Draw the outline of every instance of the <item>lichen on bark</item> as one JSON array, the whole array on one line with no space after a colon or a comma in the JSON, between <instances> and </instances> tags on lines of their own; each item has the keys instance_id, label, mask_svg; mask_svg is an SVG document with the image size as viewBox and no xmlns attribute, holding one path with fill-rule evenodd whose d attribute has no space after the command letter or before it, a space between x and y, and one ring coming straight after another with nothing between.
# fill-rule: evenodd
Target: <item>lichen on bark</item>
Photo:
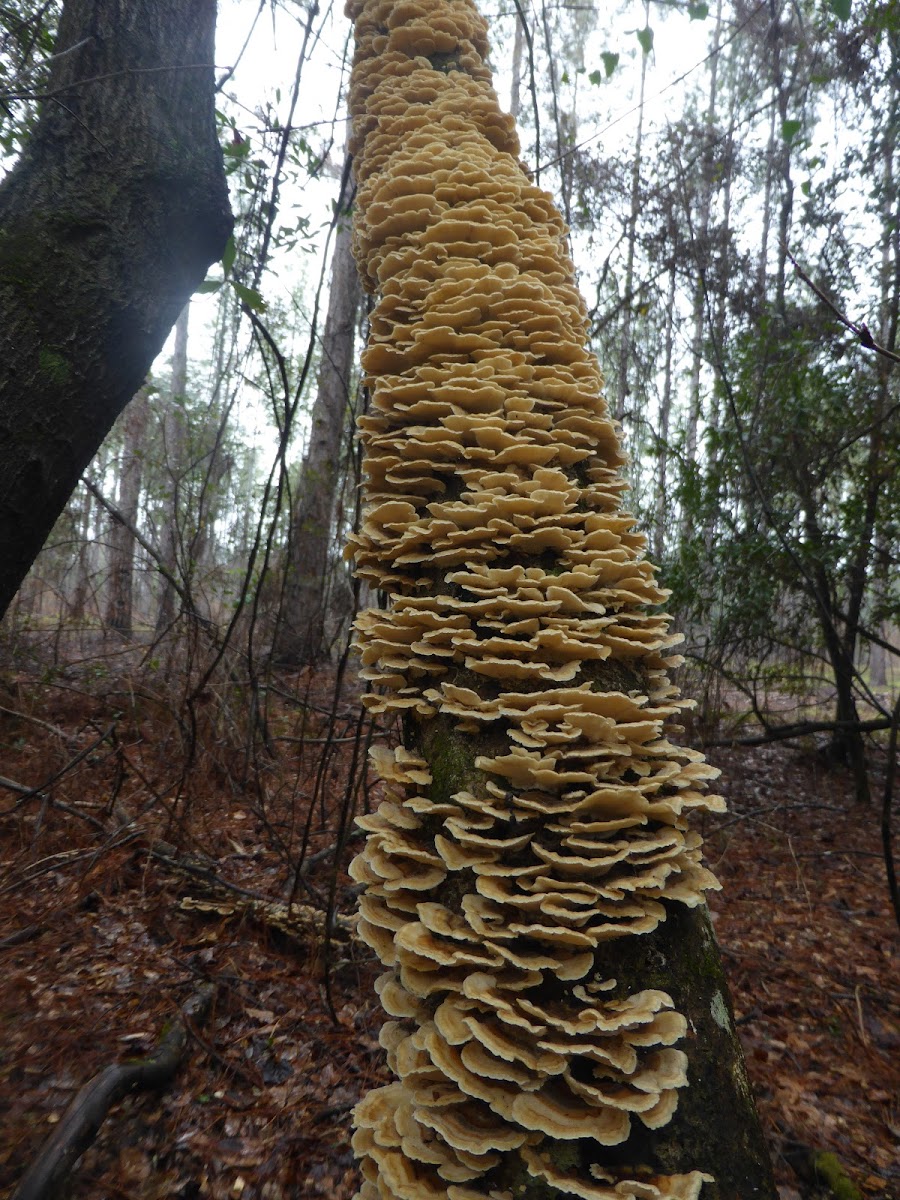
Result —
<instances>
[{"instance_id":1,"label":"lichen on bark","mask_svg":"<svg viewBox=\"0 0 900 1200\"><path fill-rule=\"evenodd\" d=\"M687 817L723 805L706 787L715 774L697 753L668 741L683 703L668 679L673 643L643 539L622 507L621 450L606 408L598 365L586 347L586 316L557 210L519 164L516 134L490 87L484 23L468 0L352 0L357 43L350 96L358 193L354 246L362 279L377 298L363 362L372 402L362 421L366 510L352 549L359 575L390 596L389 608L361 613L356 631L371 711L402 716L403 746L372 753L387 788L383 805L360 821L371 836L350 872L367 887L360 900L360 932L388 968L377 985L388 1020L381 1039L398 1082L372 1092L356 1107L354 1144L364 1172L360 1200L579 1197L583 1200L775 1196L702 899L714 882Z\"/></svg>"}]
</instances>

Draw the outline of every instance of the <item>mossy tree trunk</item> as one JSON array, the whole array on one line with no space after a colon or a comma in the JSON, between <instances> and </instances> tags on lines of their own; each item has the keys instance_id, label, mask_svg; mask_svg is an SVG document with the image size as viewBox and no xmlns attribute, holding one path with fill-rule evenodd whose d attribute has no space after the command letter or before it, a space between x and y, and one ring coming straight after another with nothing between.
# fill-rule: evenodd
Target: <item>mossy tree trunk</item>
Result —
<instances>
[{"instance_id":1,"label":"mossy tree trunk","mask_svg":"<svg viewBox=\"0 0 900 1200\"><path fill-rule=\"evenodd\" d=\"M57 48L39 121L17 165L0 187L0 319L4 348L0 378L0 612L5 611L80 476L118 414L138 389L184 304L222 250L232 224L214 120L214 58L215 0L66 0L61 18Z\"/></svg>"},{"instance_id":2,"label":"mossy tree trunk","mask_svg":"<svg viewBox=\"0 0 900 1200\"><path fill-rule=\"evenodd\" d=\"M371 751L387 793L379 811L359 819L371 837L350 872L362 884L359 931L387 968L376 986L389 1019L380 1036L397 1081L368 1094L356 1108L354 1144L363 1171L362 1200L773 1200L776 1195L703 896L717 881L703 865L691 810L722 811L724 801L706 790L717 773L698 753L668 740L683 703L666 672L678 663L644 540L621 505L623 455L605 402L560 214L522 169L513 121L500 112L487 67L486 25L468 0L352 0L357 43L350 94L358 182L355 251L364 283L377 295L363 365L372 403L362 419L366 509L353 545L359 576L389 595L389 607L360 614L357 635L372 712L403 715L402 746Z\"/></svg>"},{"instance_id":3,"label":"mossy tree trunk","mask_svg":"<svg viewBox=\"0 0 900 1200\"><path fill-rule=\"evenodd\" d=\"M639 1162L654 1174L677 1177L697 1168L713 1178L704 1184L703 1200L774 1200L776 1193L770 1161L736 1029L728 985L707 906L688 909L678 903L666 903L666 919L646 936L621 938L603 944L596 953L591 975L617 979L617 993L630 994L656 988L672 996L675 1009L687 1019L688 1035L679 1045L688 1057L688 1085L680 1090L678 1106L671 1121L660 1130L650 1130L633 1121L631 1136L620 1145L605 1149L604 1163L628 1165ZM440 717L422 719L413 714L404 721L404 743L415 750L428 764L432 776L431 795L439 803L464 790L482 791L489 778L473 766L477 758L495 753L497 747L491 739L461 734ZM545 1182L531 1179L523 1192L512 1188L516 1200L556 1200L567 1195ZM504 1184L521 1183L517 1166ZM565 1007L577 1008L577 1000L569 994ZM568 1142L559 1147L572 1153Z\"/></svg>"}]
</instances>

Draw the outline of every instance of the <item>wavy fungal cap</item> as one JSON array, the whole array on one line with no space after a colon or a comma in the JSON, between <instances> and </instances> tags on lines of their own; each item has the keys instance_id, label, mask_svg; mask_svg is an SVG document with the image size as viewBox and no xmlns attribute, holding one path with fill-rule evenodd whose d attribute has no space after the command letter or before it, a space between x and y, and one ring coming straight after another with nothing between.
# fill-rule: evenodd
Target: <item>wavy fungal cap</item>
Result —
<instances>
[{"instance_id":1,"label":"wavy fungal cap","mask_svg":"<svg viewBox=\"0 0 900 1200\"><path fill-rule=\"evenodd\" d=\"M406 714L433 762L414 748L372 751L388 795L376 813L360 819L370 837L350 872L364 886L358 930L387 968L377 988L389 1018L380 1037L397 1081L370 1093L356 1108L354 1146L364 1171L359 1200L511 1200L527 1181L582 1200L694 1200L706 1175L652 1175L641 1167L604 1167L604 1148L623 1144L635 1122L654 1130L670 1121L686 1082L685 1021L662 990L629 994L594 970L598 949L609 940L651 932L665 917L664 900L695 906L717 882L700 861L700 837L686 826L690 809L722 810L705 786L716 773L697 754L669 742L665 725L683 706L665 673L674 663L666 617L652 612L665 598L643 556L644 541L620 506L622 454L603 399L598 362L585 348L586 318L556 207L519 164L516 132L490 87L485 23L466 0L352 0L357 42L350 97L358 194L354 249L364 282L377 297L363 363L372 403L360 424L365 450L365 516L351 549L359 576L390 596L390 608L358 617L357 640L372 713ZM482 748L469 765L441 780L430 732Z\"/></svg>"}]
</instances>

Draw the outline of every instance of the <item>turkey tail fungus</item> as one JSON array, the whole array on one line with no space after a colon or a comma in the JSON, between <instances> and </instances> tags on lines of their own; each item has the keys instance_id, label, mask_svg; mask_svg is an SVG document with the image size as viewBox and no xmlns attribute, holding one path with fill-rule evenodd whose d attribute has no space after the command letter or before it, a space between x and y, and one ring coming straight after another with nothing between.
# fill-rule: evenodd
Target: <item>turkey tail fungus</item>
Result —
<instances>
[{"instance_id":1,"label":"turkey tail fungus","mask_svg":"<svg viewBox=\"0 0 900 1200\"><path fill-rule=\"evenodd\" d=\"M691 811L722 811L723 801L706 790L717 771L667 737L685 704L668 680L673 642L643 538L621 505L623 455L603 397L599 366L586 344L586 313L565 243L566 228L550 197L532 184L522 164L513 120L500 111L487 66L486 24L467 0L351 0L357 42L350 97L358 194L353 248L364 284L377 297L363 366L372 404L359 423L365 450L365 514L350 548L359 576L390 597L389 608L361 614L356 634L370 711L402 718L403 747L372 752L387 791L378 812L360 819L369 839L350 872L364 886L359 931L386 967L377 988L388 1017L380 1038L397 1081L369 1093L356 1108L354 1146L364 1175L359 1200L766 1198L776 1195L703 898L717 881L701 862L700 835L687 824Z\"/></svg>"}]
</instances>

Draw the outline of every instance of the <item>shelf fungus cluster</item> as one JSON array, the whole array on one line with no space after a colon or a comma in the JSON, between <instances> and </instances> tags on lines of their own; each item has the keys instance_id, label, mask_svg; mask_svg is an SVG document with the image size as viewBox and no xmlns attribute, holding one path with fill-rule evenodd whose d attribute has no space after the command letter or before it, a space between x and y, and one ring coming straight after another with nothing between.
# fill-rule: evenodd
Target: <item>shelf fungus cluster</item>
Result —
<instances>
[{"instance_id":1,"label":"shelf fungus cluster","mask_svg":"<svg viewBox=\"0 0 900 1200\"><path fill-rule=\"evenodd\" d=\"M377 298L363 362L372 402L360 424L365 450L365 516L351 547L359 575L389 598L389 607L359 617L357 638L372 711L403 716L405 747L373 754L387 793L377 812L361 819L370 836L351 873L363 885L358 931L385 965L378 992L389 1019L380 1036L397 1081L370 1093L356 1108L354 1144L363 1170L362 1200L509 1200L525 1194L612 1200L698 1197L705 1177L699 1169L666 1175L623 1161L621 1149L637 1126L655 1131L670 1121L687 1080L686 1021L662 989L623 990L609 968L608 942L650 933L665 919L667 902L696 905L716 882L700 861L700 838L686 823L690 810L722 807L706 789L714 770L667 737L681 704L667 678L672 642L642 538L621 506L621 453L604 403L598 364L585 347L586 321L558 212L521 166L513 121L501 114L486 65L485 25L468 0L350 0L358 40L350 94L358 194L354 249L363 279Z\"/></svg>"}]
</instances>

